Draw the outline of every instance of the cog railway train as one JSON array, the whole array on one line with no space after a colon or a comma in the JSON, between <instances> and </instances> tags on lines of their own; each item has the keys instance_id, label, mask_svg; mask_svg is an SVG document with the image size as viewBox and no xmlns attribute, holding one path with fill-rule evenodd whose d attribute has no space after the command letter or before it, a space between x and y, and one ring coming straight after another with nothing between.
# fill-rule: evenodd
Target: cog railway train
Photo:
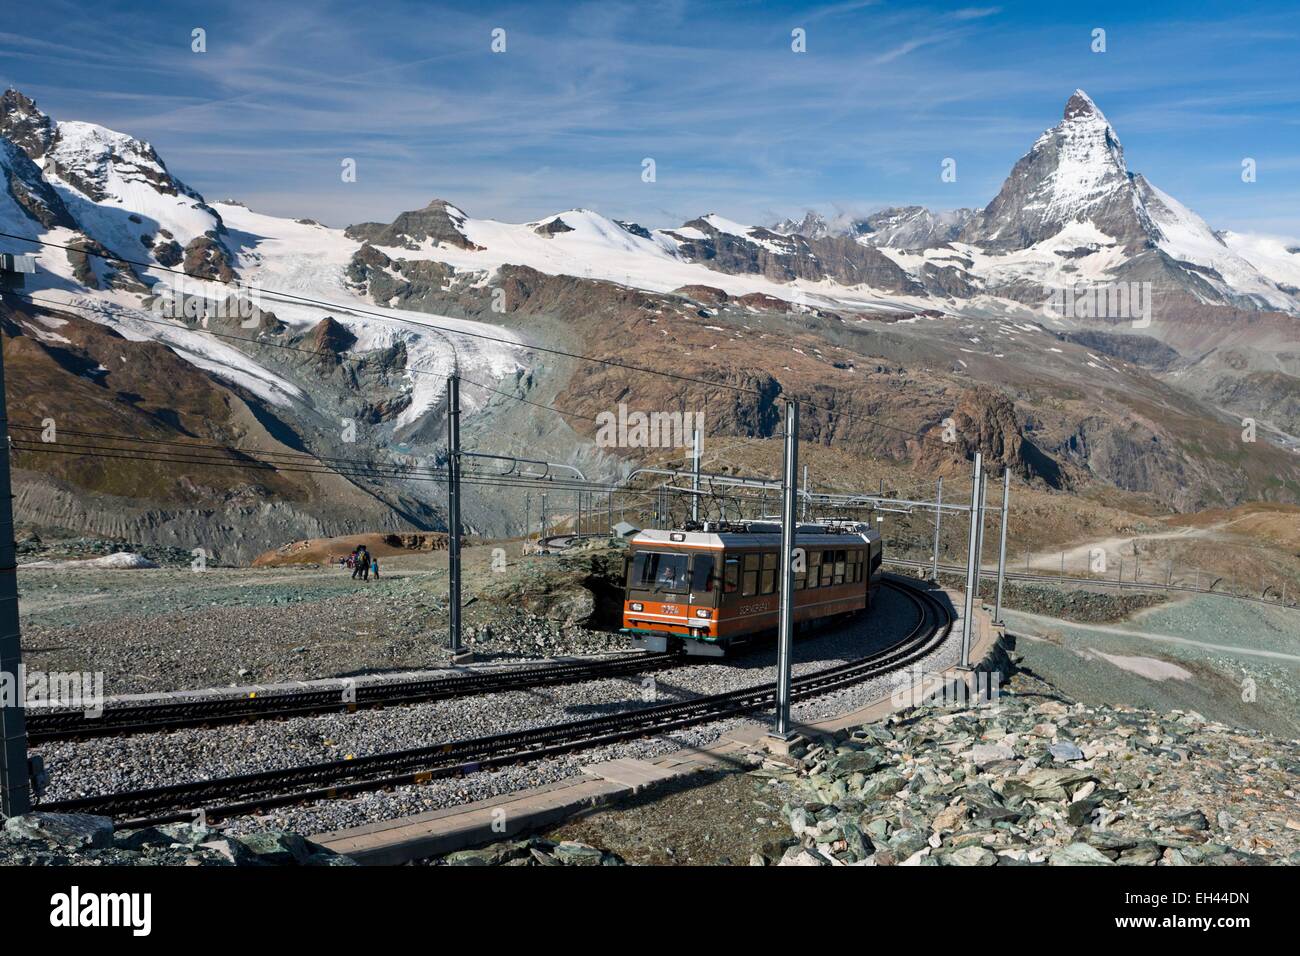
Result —
<instances>
[{"instance_id":1,"label":"cog railway train","mask_svg":"<svg viewBox=\"0 0 1300 956\"><path fill-rule=\"evenodd\" d=\"M704 523L699 530L642 530L631 539L625 572L623 632L632 635L633 646L653 651L683 650L688 654L721 657L732 647L776 631L779 622L781 527L779 522ZM796 566L794 586L796 628L802 631L817 621L853 614L869 608L880 585L883 548L880 533L859 522L799 524L794 545L804 553L803 571Z\"/></svg>"}]
</instances>

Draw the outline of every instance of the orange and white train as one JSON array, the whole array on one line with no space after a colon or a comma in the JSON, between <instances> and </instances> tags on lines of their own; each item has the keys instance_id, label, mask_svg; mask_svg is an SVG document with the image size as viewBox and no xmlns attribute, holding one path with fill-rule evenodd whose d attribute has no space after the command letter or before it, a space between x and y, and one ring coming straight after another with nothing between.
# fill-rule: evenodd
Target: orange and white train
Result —
<instances>
[{"instance_id":1,"label":"orange and white train","mask_svg":"<svg viewBox=\"0 0 1300 956\"><path fill-rule=\"evenodd\" d=\"M730 647L778 629L781 537L779 522L750 522L737 524L704 525L703 530L642 530L632 538L626 563L623 632L632 635L633 646L653 651L683 650L690 655L724 656ZM800 524L795 537L797 560L794 585L795 621L798 629L825 618L854 614L870 608L880 583L883 548L880 534L863 523Z\"/></svg>"}]
</instances>

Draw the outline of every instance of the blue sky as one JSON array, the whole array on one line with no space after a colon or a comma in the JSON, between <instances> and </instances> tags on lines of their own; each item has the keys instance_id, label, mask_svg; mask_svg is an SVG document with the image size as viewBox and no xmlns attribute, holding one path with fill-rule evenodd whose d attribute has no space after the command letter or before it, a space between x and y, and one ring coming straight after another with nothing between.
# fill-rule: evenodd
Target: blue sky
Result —
<instances>
[{"instance_id":1,"label":"blue sky","mask_svg":"<svg viewBox=\"0 0 1300 956\"><path fill-rule=\"evenodd\" d=\"M24 89L57 119L87 119L152 141L174 173L211 199L238 197L259 210L340 224L390 216L441 196L474 215L522 221L579 205L658 227L713 211L741 221L762 222L808 209L860 212L887 205L983 206L1041 130L1055 123L1074 88L1087 89L1117 129L1130 166L1222 228L1300 235L1300 19L1285 3L909 4L847 0L820 5L767 2L437 4L417 2L157 2L41 0L0 24L0 83ZM357 160L357 182L341 182L340 161ZM944 157L957 159L957 182L939 179ZM1257 182L1240 181L1245 156L1258 161ZM190 51L194 27L206 29L207 53ZM806 30L807 53L791 51L791 29ZM506 30L506 53L490 52L492 29ZM643 158L655 158L657 182L641 182ZM1106 29L1106 53L1090 51L1094 28Z\"/></svg>"}]
</instances>

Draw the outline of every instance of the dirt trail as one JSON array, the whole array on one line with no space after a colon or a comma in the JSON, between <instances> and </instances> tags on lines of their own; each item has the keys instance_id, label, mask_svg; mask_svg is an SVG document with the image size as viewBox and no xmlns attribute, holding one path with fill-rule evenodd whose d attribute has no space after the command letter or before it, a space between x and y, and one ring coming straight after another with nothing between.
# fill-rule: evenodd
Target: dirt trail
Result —
<instances>
[{"instance_id":1,"label":"dirt trail","mask_svg":"<svg viewBox=\"0 0 1300 956\"><path fill-rule=\"evenodd\" d=\"M1116 568L1121 558L1132 561L1132 546L1135 541L1177 540L1182 541L1213 537L1220 526L1209 528L1194 528L1186 527L1175 530L1144 533L1122 536L1113 536L1091 540L1057 551L1029 555L1029 562L1031 570L1061 571L1061 553L1064 552L1066 572L1077 572L1089 569L1092 552L1099 548L1106 554L1106 568ZM1024 564L1017 564L1012 555L1008 555L1008 569L1021 570Z\"/></svg>"},{"instance_id":2,"label":"dirt trail","mask_svg":"<svg viewBox=\"0 0 1300 956\"><path fill-rule=\"evenodd\" d=\"M335 564L359 545L364 544L372 556L379 558L418 554L426 554L446 549L446 535L439 532L373 532L296 541L258 556L252 562L253 567L269 567L311 564Z\"/></svg>"},{"instance_id":3,"label":"dirt trail","mask_svg":"<svg viewBox=\"0 0 1300 956\"><path fill-rule=\"evenodd\" d=\"M1300 664L1300 655L1242 646L1206 642L1178 636L1105 625L1081 623L1048 616L1018 611L1007 610L1006 615L1013 621L1018 619L1042 626L1086 631L1120 636L1160 643L1167 643L1195 647L1232 656L1265 658L1289 663ZM1025 633L1023 636L1034 638L1040 635ZM1017 629L1013 626L1011 632L1016 633Z\"/></svg>"}]
</instances>

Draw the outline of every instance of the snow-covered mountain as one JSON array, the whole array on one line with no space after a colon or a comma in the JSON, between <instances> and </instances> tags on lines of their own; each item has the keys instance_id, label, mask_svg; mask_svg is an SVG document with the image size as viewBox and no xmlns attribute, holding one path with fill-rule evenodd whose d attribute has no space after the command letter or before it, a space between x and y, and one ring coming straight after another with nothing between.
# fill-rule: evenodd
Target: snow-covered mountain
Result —
<instances>
[{"instance_id":1,"label":"snow-covered mountain","mask_svg":"<svg viewBox=\"0 0 1300 956\"><path fill-rule=\"evenodd\" d=\"M1233 323L1234 309L1300 311L1300 242L1283 238L1216 233L1198 216L1127 168L1117 134L1082 90L1070 97L1061 122L1038 137L985 209L936 212L917 206L892 207L864 217L810 213L800 220L755 227L710 212L669 228L649 228L580 207L519 224L481 218L439 198L385 222L365 222L335 230L313 220L266 216L233 201L212 203L172 174L151 144L92 123L51 120L25 95L11 89L0 98L0 232L55 244L41 248L0 236L0 252L36 254L40 268L24 290L141 346L162 347L236 397L221 399L288 447L326 455L435 460L444 438L439 408L447 375L525 394L554 369L529 344L548 346L574 316L610 315L665 336L671 321L706 322L718 310L754 314L792 329L791 314L862 329L881 317L923 339L934 322L932 363L963 375L985 343L1042 330L1036 322L1049 291L1080 282L1151 281L1173 308L1213 308L1219 321ZM562 421L494 412L492 392L465 389L467 431L481 426L494 449L536 457L539 446L582 465L589 477L622 468ZM1214 371L1212 400L1234 408L1266 401L1279 421L1290 422L1289 378L1241 389L1238 380L1263 366L1251 349L1268 351L1288 330L1285 316L1261 345L1236 321L1232 351ZM157 306L182 285L185 294L221 302L235 281L250 289L259 306L252 327L228 326L216 337L206 317L159 314ZM424 528L437 508L437 486L400 483L362 490ZM64 327L36 319L19 333L53 348ZM540 325L500 318L515 308L512 294L545 319ZM1188 352L1214 353L1214 333L1202 322ZM484 501L478 518L507 530L501 508ZM92 336L103 356L87 366L132 360ZM320 527L287 517L282 527L323 533L326 521ZM771 376L790 367L773 355L774 368L738 371ZM1150 334L1167 338L1172 324L1160 316ZM691 346L706 354L731 341L725 338ZM1011 361L1010 353L988 345L990 359ZM341 438L341 423L356 425L357 438ZM837 375L854 364L830 364Z\"/></svg>"},{"instance_id":2,"label":"snow-covered mountain","mask_svg":"<svg viewBox=\"0 0 1300 956\"><path fill-rule=\"evenodd\" d=\"M1281 246L1241 236L1221 236L1188 208L1127 167L1119 136L1093 100L1080 89L1067 100L1061 122L1043 133L1013 168L996 196L984 209L935 213L917 206L888 209L842 226L839 233L892 252L893 259L935 292L934 283L925 281L926 268L941 266L982 294L1025 301L1039 300L1046 290L1083 281L1151 281L1161 289L1178 291L1196 302L1300 312L1294 255ZM822 222L811 211L804 222Z\"/></svg>"},{"instance_id":3,"label":"snow-covered mountain","mask_svg":"<svg viewBox=\"0 0 1300 956\"><path fill-rule=\"evenodd\" d=\"M772 225L771 231L784 235L798 234L813 238L840 236L854 238L867 245L907 249L935 247L956 239L965 225L978 212L969 208L934 212L922 206L889 207L862 217L838 215L829 219L814 210L809 210L801 220L786 219Z\"/></svg>"},{"instance_id":4,"label":"snow-covered mountain","mask_svg":"<svg viewBox=\"0 0 1300 956\"><path fill-rule=\"evenodd\" d=\"M407 361L410 401L391 423L400 431L440 397L442 386L410 369L451 369L459 347L482 360L492 374L518 368L503 351L486 357L484 348L437 333L420 332L430 324L428 315L394 312L389 322L347 316L347 308L371 304L351 291L343 273L361 242L313 224L256 215L238 204L220 206L238 220L230 227L219 209L171 174L151 144L92 123L50 120L26 95L12 89L0 96L0 167L8 187L0 197L0 231L49 241L81 251L67 252L0 239L0 249L37 255L41 269L26 290L50 300L94 305L131 337L156 339L179 345L195 363L282 406L304 400L304 390L282 380L241 351L176 322L173 329L159 323L149 308L159 294L177 289L215 302L228 297L230 281L268 285L335 305L339 322L357 325L357 350L385 349L400 341ZM262 302L262 308L290 326L304 328L321 321L321 308Z\"/></svg>"},{"instance_id":5,"label":"snow-covered mountain","mask_svg":"<svg viewBox=\"0 0 1300 956\"><path fill-rule=\"evenodd\" d=\"M964 227L978 211L964 208L936 213L919 206L884 209L863 219L857 232L859 240L873 245L907 249L940 246L957 238Z\"/></svg>"},{"instance_id":6,"label":"snow-covered mountain","mask_svg":"<svg viewBox=\"0 0 1300 956\"><path fill-rule=\"evenodd\" d=\"M1187 294L1193 301L1300 311L1291 254L1236 235L1226 242L1195 214L1127 168L1118 136L1097 105L1080 90L1067 101L1061 122L1038 137L985 209L933 212L920 206L894 207L863 217L809 215L769 227L745 225L711 212L669 229L650 229L579 208L517 225L475 218L449 201L437 200L385 222L360 223L341 231L312 226L309 240L331 249L333 270L306 283L316 293L358 293L376 303L385 286L363 260L433 261L484 280L505 264L525 265L543 272L599 278L661 292L689 285L713 285L733 295L757 293L839 309L931 309L956 314L985 314L1039 303L1054 287L1083 280L1148 279ZM23 94L10 90L0 100L10 210L7 230L26 235L60 227L82 235L85 247L217 279L259 275L269 266L268 251L286 247L279 235L299 235L299 222L257 217L256 228L228 227L229 207L211 203L172 175L150 144L90 123L51 121ZM102 283L122 291L156 284L149 270L121 266ZM79 281L100 275L82 267Z\"/></svg>"}]
</instances>

